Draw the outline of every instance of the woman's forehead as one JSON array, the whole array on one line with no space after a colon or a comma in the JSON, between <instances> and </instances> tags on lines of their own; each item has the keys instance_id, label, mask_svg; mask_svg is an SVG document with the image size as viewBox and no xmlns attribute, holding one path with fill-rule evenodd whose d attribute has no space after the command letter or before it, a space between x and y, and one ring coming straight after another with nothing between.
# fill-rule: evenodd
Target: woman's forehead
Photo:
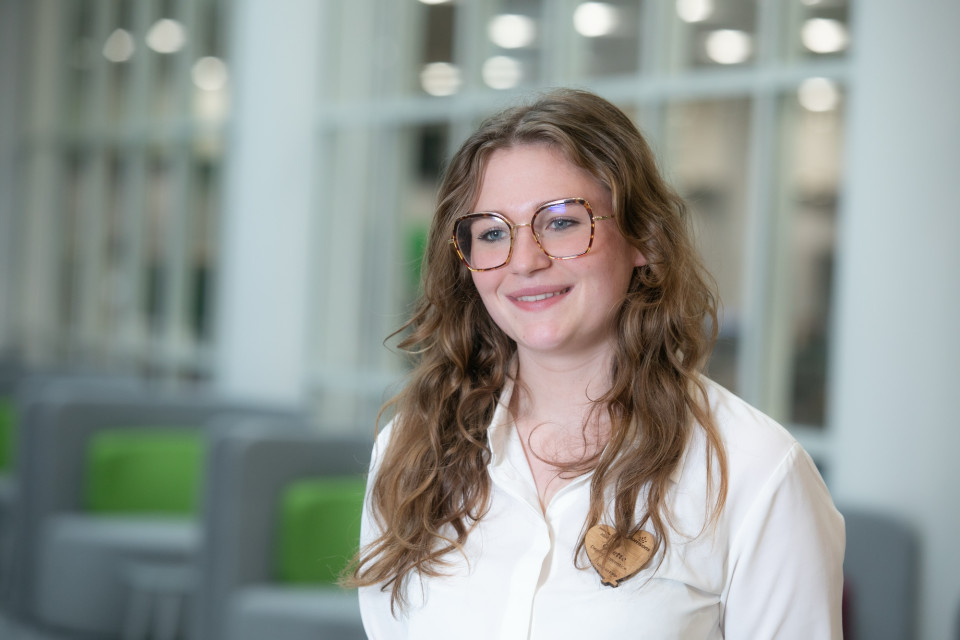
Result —
<instances>
[{"instance_id":1,"label":"woman's forehead","mask_svg":"<svg viewBox=\"0 0 960 640\"><path fill-rule=\"evenodd\" d=\"M592 205L609 207L610 194L605 185L585 169L572 162L563 151L553 145L539 144L523 144L494 150L487 158L475 192L471 209L495 210L512 209L527 211L545 202L566 197L583 197L590 201Z\"/></svg>"}]
</instances>

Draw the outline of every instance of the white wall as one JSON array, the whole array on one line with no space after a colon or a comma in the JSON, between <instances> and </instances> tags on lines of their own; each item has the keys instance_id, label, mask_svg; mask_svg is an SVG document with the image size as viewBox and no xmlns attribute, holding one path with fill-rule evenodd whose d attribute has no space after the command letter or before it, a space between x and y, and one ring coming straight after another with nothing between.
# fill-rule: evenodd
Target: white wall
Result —
<instances>
[{"instance_id":1,"label":"white wall","mask_svg":"<svg viewBox=\"0 0 960 640\"><path fill-rule=\"evenodd\" d=\"M838 256L837 310L831 419L835 448L830 473L837 502L868 504L901 516L921 534L920 639L952 640L960 599L960 414L960 208L960 42L960 3L946 0L862 0L855 5L853 87L849 116L847 173Z\"/></svg>"}]
</instances>

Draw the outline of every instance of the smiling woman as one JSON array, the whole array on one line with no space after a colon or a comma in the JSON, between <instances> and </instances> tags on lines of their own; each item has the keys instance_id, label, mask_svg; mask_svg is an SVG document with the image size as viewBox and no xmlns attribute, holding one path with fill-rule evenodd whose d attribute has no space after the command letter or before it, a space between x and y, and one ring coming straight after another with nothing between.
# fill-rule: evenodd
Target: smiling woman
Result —
<instances>
[{"instance_id":1,"label":"smiling woman","mask_svg":"<svg viewBox=\"0 0 960 640\"><path fill-rule=\"evenodd\" d=\"M556 90L487 119L453 157L441 186L422 272L422 294L401 345L416 358L408 385L389 405L397 414L375 443L358 559L347 583L358 587L366 632L376 638L495 638L680 637L693 640L723 638L839 638L844 524L809 456L783 428L701 374L716 334L716 300L687 232L684 203L661 178L646 141L626 115L607 101L586 91Z\"/></svg>"}]
</instances>

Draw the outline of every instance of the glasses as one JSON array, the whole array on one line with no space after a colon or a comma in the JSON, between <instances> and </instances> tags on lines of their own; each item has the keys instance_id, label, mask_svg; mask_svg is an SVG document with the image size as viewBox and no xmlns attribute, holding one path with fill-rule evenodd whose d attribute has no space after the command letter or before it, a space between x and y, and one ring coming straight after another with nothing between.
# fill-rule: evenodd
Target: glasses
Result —
<instances>
[{"instance_id":1,"label":"glasses","mask_svg":"<svg viewBox=\"0 0 960 640\"><path fill-rule=\"evenodd\" d=\"M464 215L455 220L452 237L449 241L455 248L462 262L470 271L486 271L501 268L511 260L517 228L530 227L541 251L551 259L562 260L577 258L589 252L593 244L595 222L613 218L613 216L595 216L588 202L581 198L566 198L545 203L537 209L529 223L514 224L501 214L493 212L478 212Z\"/></svg>"}]
</instances>

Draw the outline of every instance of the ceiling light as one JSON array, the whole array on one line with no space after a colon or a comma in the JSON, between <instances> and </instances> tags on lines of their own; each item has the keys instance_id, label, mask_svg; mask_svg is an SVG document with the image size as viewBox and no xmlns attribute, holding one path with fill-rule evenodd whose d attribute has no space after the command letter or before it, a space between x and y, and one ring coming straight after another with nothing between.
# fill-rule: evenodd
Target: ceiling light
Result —
<instances>
[{"instance_id":1,"label":"ceiling light","mask_svg":"<svg viewBox=\"0 0 960 640\"><path fill-rule=\"evenodd\" d=\"M713 14L714 8L712 0L677 0L676 5L676 11L679 18L685 22L692 23L703 22Z\"/></svg>"},{"instance_id":2,"label":"ceiling light","mask_svg":"<svg viewBox=\"0 0 960 640\"><path fill-rule=\"evenodd\" d=\"M425 64L420 75L421 85L425 92L434 96L447 96L455 94L459 90L461 83L461 74L459 68L449 62L436 62Z\"/></svg>"},{"instance_id":3,"label":"ceiling light","mask_svg":"<svg viewBox=\"0 0 960 640\"><path fill-rule=\"evenodd\" d=\"M536 22L528 16L512 14L503 14L494 17L490 22L488 28L488 35L491 41L502 48L510 49L528 47L533 43L536 37Z\"/></svg>"},{"instance_id":4,"label":"ceiling light","mask_svg":"<svg viewBox=\"0 0 960 640\"><path fill-rule=\"evenodd\" d=\"M112 62L125 62L130 59L135 51L135 43L131 34L127 31L123 29L116 29L110 35L105 42L102 52L105 57Z\"/></svg>"},{"instance_id":5,"label":"ceiling light","mask_svg":"<svg viewBox=\"0 0 960 640\"><path fill-rule=\"evenodd\" d=\"M750 57L752 50L752 40L750 35L744 31L727 29L711 31L706 37L705 46L708 57L715 62L722 64L736 64L744 62Z\"/></svg>"},{"instance_id":6,"label":"ceiling light","mask_svg":"<svg viewBox=\"0 0 960 640\"><path fill-rule=\"evenodd\" d=\"M798 89L798 99L801 105L809 111L820 112L830 111L836 108L840 101L840 91L836 84L827 78L817 77L805 80Z\"/></svg>"},{"instance_id":7,"label":"ceiling light","mask_svg":"<svg viewBox=\"0 0 960 640\"><path fill-rule=\"evenodd\" d=\"M610 4L599 2L586 2L579 5L574 12L573 17L574 26L577 32L586 37L600 37L610 35L616 28L618 24L618 10Z\"/></svg>"},{"instance_id":8,"label":"ceiling light","mask_svg":"<svg viewBox=\"0 0 960 640\"><path fill-rule=\"evenodd\" d=\"M522 67L520 63L517 59L506 56L495 56L488 59L483 63L481 73L485 84L494 89L509 89L518 85L522 78Z\"/></svg>"},{"instance_id":9,"label":"ceiling light","mask_svg":"<svg viewBox=\"0 0 960 640\"><path fill-rule=\"evenodd\" d=\"M146 37L147 44L150 48L159 53L166 54L174 53L180 50L186 42L186 32L183 26L179 22L169 19L162 19L154 23L149 30Z\"/></svg>"},{"instance_id":10,"label":"ceiling light","mask_svg":"<svg viewBox=\"0 0 960 640\"><path fill-rule=\"evenodd\" d=\"M816 53L834 53L844 50L847 46L849 38L846 26L838 20L822 18L812 18L805 21L801 30L801 39L805 47Z\"/></svg>"},{"instance_id":11,"label":"ceiling light","mask_svg":"<svg viewBox=\"0 0 960 640\"><path fill-rule=\"evenodd\" d=\"M216 91L225 87L228 80L227 68L225 64L220 58L209 56L198 59L191 69L191 76L194 83L198 88L207 91Z\"/></svg>"}]
</instances>

